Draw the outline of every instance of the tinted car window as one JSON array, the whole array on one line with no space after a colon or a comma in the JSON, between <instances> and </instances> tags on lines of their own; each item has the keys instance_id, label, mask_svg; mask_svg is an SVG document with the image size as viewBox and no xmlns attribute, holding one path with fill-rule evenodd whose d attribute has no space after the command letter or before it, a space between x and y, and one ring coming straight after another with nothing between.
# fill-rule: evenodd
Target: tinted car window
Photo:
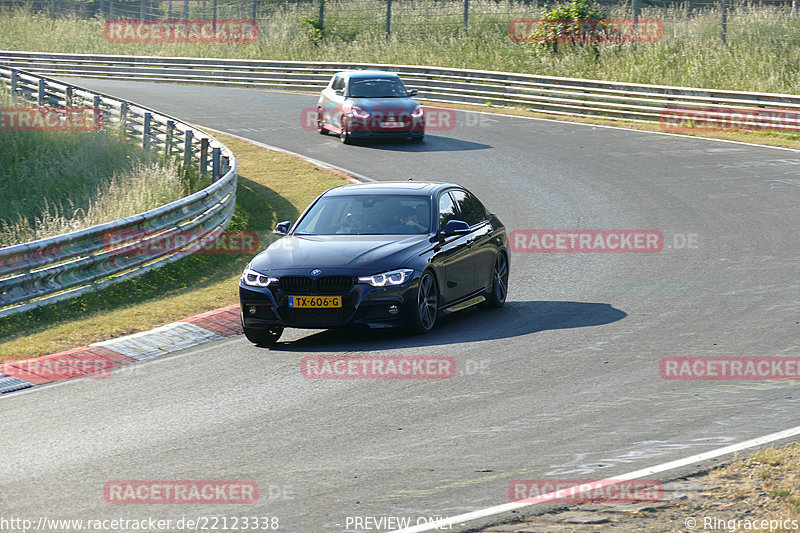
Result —
<instances>
[{"instance_id":1,"label":"tinted car window","mask_svg":"<svg viewBox=\"0 0 800 533\"><path fill-rule=\"evenodd\" d=\"M449 194L446 192L440 196L439 202L440 224L440 231L444 231L445 228L448 221L455 219L457 219L455 205Z\"/></svg>"},{"instance_id":2,"label":"tinted car window","mask_svg":"<svg viewBox=\"0 0 800 533\"><path fill-rule=\"evenodd\" d=\"M348 96L355 98L405 97L409 96L402 82L397 78L355 79L350 79Z\"/></svg>"},{"instance_id":3,"label":"tinted car window","mask_svg":"<svg viewBox=\"0 0 800 533\"><path fill-rule=\"evenodd\" d=\"M303 235L324 235L345 234L356 235L415 234L428 233L430 229L430 198L422 196L411 196L378 194L372 195L335 196L320 198L298 224L293 233Z\"/></svg>"},{"instance_id":4,"label":"tinted car window","mask_svg":"<svg viewBox=\"0 0 800 533\"><path fill-rule=\"evenodd\" d=\"M461 190L453 190L452 194L458 205L462 220L466 222L471 226L481 223L485 220L485 214L483 209L471 195Z\"/></svg>"}]
</instances>

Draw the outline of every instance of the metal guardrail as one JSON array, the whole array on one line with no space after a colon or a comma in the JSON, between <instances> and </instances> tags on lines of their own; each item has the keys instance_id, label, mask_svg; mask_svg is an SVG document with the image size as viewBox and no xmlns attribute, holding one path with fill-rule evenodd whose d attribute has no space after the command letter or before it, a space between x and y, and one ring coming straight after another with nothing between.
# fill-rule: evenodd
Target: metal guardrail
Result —
<instances>
[{"instance_id":1,"label":"metal guardrail","mask_svg":"<svg viewBox=\"0 0 800 533\"><path fill-rule=\"evenodd\" d=\"M211 173L212 185L186 197L150 211L63 235L0 248L0 318L57 302L133 278L192 253L205 238L213 238L227 227L233 215L237 180L237 161L230 150L207 133L151 109L72 85L13 69L0 67L0 85L11 90L13 105L25 104L40 107L90 107L102 112L103 128L111 128L141 140L143 147L158 150L166 157L183 157L184 168L196 165L201 174Z\"/></svg>"},{"instance_id":2,"label":"metal guardrail","mask_svg":"<svg viewBox=\"0 0 800 533\"><path fill-rule=\"evenodd\" d=\"M432 101L461 103L523 106L533 110L550 114L650 122L658 122L664 109L705 110L747 108L777 108L800 111L800 96L793 95L674 87L450 68L380 64L253 60L72 54L8 51L0 51L0 64L15 65L34 71L53 75L111 79L120 78L147 81L164 81L287 90L318 90L326 85L332 73L344 69L380 68L397 72L409 88L418 89L420 98Z\"/></svg>"}]
</instances>

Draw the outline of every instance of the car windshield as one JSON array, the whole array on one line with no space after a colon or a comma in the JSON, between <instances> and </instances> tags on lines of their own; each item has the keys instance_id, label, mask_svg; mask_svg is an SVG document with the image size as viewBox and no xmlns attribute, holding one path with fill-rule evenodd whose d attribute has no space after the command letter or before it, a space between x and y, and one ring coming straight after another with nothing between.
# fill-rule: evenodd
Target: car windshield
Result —
<instances>
[{"instance_id":1,"label":"car windshield","mask_svg":"<svg viewBox=\"0 0 800 533\"><path fill-rule=\"evenodd\" d=\"M349 86L349 97L356 98L376 98L399 97L408 97L408 93L402 82L397 78L376 78L374 79L351 79Z\"/></svg>"},{"instance_id":2,"label":"car windshield","mask_svg":"<svg viewBox=\"0 0 800 533\"><path fill-rule=\"evenodd\" d=\"M410 196L378 194L374 195L334 196L320 198L299 222L294 232L297 235L330 235L339 234L362 235L424 234L429 232L431 220L431 207L430 198L423 196Z\"/></svg>"}]
</instances>

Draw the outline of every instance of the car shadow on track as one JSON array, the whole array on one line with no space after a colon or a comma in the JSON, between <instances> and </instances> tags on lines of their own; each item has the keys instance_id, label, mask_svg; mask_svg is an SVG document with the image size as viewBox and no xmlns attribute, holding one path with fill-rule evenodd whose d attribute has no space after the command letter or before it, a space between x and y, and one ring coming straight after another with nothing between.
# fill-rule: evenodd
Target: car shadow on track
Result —
<instances>
[{"instance_id":1,"label":"car shadow on track","mask_svg":"<svg viewBox=\"0 0 800 533\"><path fill-rule=\"evenodd\" d=\"M425 141L421 143L417 143L404 140L375 138L377 139L356 139L352 147L357 147L400 152L438 152L461 151L488 149L493 147L490 145L441 136L435 136L429 134L425 136Z\"/></svg>"},{"instance_id":2,"label":"car shadow on track","mask_svg":"<svg viewBox=\"0 0 800 533\"><path fill-rule=\"evenodd\" d=\"M509 301L503 308L487 310L474 307L439 319L433 331L426 335L417 335L402 329L385 329L349 328L326 330L308 335L296 340L280 342L270 349L279 351L320 352L355 352L456 344L516 337L541 331L595 326L614 322L627 317L626 313L608 304L565 301Z\"/></svg>"}]
</instances>

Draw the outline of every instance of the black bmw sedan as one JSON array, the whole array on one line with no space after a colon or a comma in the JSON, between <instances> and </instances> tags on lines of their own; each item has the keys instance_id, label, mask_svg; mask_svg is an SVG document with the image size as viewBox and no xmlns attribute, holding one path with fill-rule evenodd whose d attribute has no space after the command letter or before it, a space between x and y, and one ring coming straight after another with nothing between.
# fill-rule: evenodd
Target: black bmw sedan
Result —
<instances>
[{"instance_id":1,"label":"black bmw sedan","mask_svg":"<svg viewBox=\"0 0 800 533\"><path fill-rule=\"evenodd\" d=\"M322 329L361 323L376 328L409 327L421 333L430 332L439 316L481 303L493 307L504 305L508 288L509 262L506 230L498 218L487 211L476 197L459 185L407 181L345 185L329 190L316 199L293 225L290 221L277 223L274 233L282 236L254 258L243 272L239 286L242 323L246 337L255 344L269 345L277 341L285 327Z\"/></svg>"}]
</instances>

